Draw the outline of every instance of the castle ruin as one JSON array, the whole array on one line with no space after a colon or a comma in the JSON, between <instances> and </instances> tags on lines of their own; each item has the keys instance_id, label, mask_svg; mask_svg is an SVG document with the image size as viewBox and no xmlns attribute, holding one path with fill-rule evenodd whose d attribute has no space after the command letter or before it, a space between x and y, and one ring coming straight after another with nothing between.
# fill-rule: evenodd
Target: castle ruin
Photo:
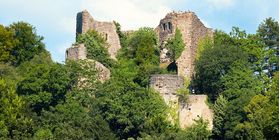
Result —
<instances>
[{"instance_id":1,"label":"castle ruin","mask_svg":"<svg viewBox=\"0 0 279 140\"><path fill-rule=\"evenodd\" d=\"M165 18L162 19L159 24L155 30L157 33L159 37L159 42L161 47L160 62L163 63L170 63L170 59L168 55L167 56L168 51L164 46L169 38L175 37L174 36L177 27L181 31L182 35L182 38L186 46L185 46L184 50L181 55L176 62L177 64L178 71L178 75L191 79L192 76L194 71L194 65L195 57L197 52L198 44L199 40L207 36L213 37L213 33L212 29L205 27L204 25L196 15L194 12L171 12L166 15Z\"/></svg>"},{"instance_id":2,"label":"castle ruin","mask_svg":"<svg viewBox=\"0 0 279 140\"><path fill-rule=\"evenodd\" d=\"M84 10L85 11L80 12L77 14L76 23L76 35L80 34L85 33L89 30L94 30L101 34L104 38L108 44L108 52L110 55L112 59L116 59L116 56L118 51L121 47L120 45L120 41L118 35L116 31L116 27L114 23L112 22L100 22L96 20L95 21L91 15L90 15L88 11Z\"/></svg>"},{"instance_id":3,"label":"castle ruin","mask_svg":"<svg viewBox=\"0 0 279 140\"><path fill-rule=\"evenodd\" d=\"M207 95L189 95L187 105L180 103L179 99L178 90L184 86L184 79L191 80L194 70L194 63L199 40L207 36L213 37L213 32L211 28L206 28L196 15L192 12L173 12L167 14L160 22L158 26L155 30L158 36L161 49L160 60L161 63L171 63L168 54L167 56L168 50L164 46L168 39L174 36L176 28L177 28L181 31L185 47L181 55L176 62L178 69L178 75L163 74L150 76L150 87L159 92L168 106L175 111L173 115L175 115L179 125L183 128L191 126L194 122L194 120L201 118L209 122L209 128L212 129L213 125L213 112L206 103L207 99ZM76 23L76 35L85 33L89 30L95 30L101 34L104 37L108 44L108 51L112 59L116 59L117 52L121 47L118 35L116 31L116 27L113 22L101 22L94 20L92 16L85 10L77 14ZM86 47L82 44L77 44L66 50L66 59L75 60L82 60L86 59ZM110 70L97 61L89 60L89 62L93 62L98 71L100 71L99 78L102 82L110 77ZM126 33L132 33L131 31Z\"/></svg>"}]
</instances>

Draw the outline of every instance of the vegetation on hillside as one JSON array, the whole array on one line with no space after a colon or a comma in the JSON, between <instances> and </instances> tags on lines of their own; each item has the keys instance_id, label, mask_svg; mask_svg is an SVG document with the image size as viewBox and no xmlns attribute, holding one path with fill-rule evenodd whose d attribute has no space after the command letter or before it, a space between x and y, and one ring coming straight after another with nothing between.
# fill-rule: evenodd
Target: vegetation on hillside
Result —
<instances>
[{"instance_id":1,"label":"vegetation on hillside","mask_svg":"<svg viewBox=\"0 0 279 140\"><path fill-rule=\"evenodd\" d=\"M168 107L158 93L148 87L150 74L168 73L167 69L159 68L159 54L158 39L153 29L149 28L142 28L130 34L125 34L121 32L120 24L116 23L122 47L118 54L117 61L111 60L107 51L104 39L95 31L90 31L85 34L78 36L76 43L84 43L88 48L87 57L101 62L111 70L111 78L104 83L98 82L96 70L82 67L86 61L67 61L64 65L52 61L49 53L45 48L42 37L37 34L33 26L24 22L14 23L6 27L0 24L0 139L135 139L152 140L171 139L178 140L191 139L195 140L208 139L275 139L279 137L279 78L278 65L279 23L272 18L268 18L260 24L256 34L248 34L235 26L229 34L219 30L215 31L213 39L207 38L200 41L195 66L196 72L193 81L189 82L198 94L207 94L210 98L210 103L214 112L213 132L208 131L208 122L201 119L196 120L196 124L186 129L182 129L170 122L168 117L169 111ZM171 52L174 61L180 56L182 48L181 35L178 30L175 36L167 45ZM82 88L78 87L80 77L88 77L85 82L92 86ZM186 86L181 92L188 93Z\"/></svg>"}]
</instances>

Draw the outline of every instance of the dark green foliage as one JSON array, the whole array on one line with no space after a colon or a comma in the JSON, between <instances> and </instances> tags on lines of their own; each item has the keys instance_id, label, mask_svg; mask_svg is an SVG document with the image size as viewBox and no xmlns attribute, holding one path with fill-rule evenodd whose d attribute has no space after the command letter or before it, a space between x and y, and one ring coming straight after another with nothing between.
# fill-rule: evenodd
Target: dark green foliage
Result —
<instances>
[{"instance_id":1,"label":"dark green foliage","mask_svg":"<svg viewBox=\"0 0 279 140\"><path fill-rule=\"evenodd\" d=\"M227 115L228 107L228 103L227 99L220 95L215 102L213 106L214 115L213 124L213 137L216 139L224 139L225 137L225 130L224 126L225 120L225 116Z\"/></svg>"},{"instance_id":2,"label":"dark green foliage","mask_svg":"<svg viewBox=\"0 0 279 140\"><path fill-rule=\"evenodd\" d=\"M0 129L0 139L21 139L31 137L32 133L32 126L34 125L32 119L29 119L25 113L25 103L23 99L16 94L15 90L14 83L7 83L4 79L0 79Z\"/></svg>"},{"instance_id":3,"label":"dark green foliage","mask_svg":"<svg viewBox=\"0 0 279 140\"><path fill-rule=\"evenodd\" d=\"M174 37L168 40L166 45L165 46L169 51L172 61L174 61L175 63L176 59L178 59L180 57L184 49L185 45L183 41L181 32L177 27L175 33Z\"/></svg>"},{"instance_id":4,"label":"dark green foliage","mask_svg":"<svg viewBox=\"0 0 279 140\"><path fill-rule=\"evenodd\" d=\"M279 67L279 22L274 19L270 17L270 18L265 19L259 26L257 32L257 33L261 38L262 42L263 41L266 48L265 47L266 69L268 69L269 76L272 76L275 71L278 71Z\"/></svg>"},{"instance_id":5,"label":"dark green foliage","mask_svg":"<svg viewBox=\"0 0 279 140\"><path fill-rule=\"evenodd\" d=\"M14 34L13 39L19 40L13 48L11 55L11 61L13 65L17 66L21 64L23 62L31 60L35 55L46 51L44 43L42 42L43 38L43 37L37 35L36 33L36 29L31 25L27 23L23 22L18 22L11 25L10 24L10 29L12 30Z\"/></svg>"},{"instance_id":6,"label":"dark green foliage","mask_svg":"<svg viewBox=\"0 0 279 140\"><path fill-rule=\"evenodd\" d=\"M128 35L121 32L119 23L115 23L122 47L117 62L111 59L107 50L105 40L94 30L78 36L77 43L84 43L88 51L87 57L99 61L111 69L111 78L102 84L98 79L98 72L94 67L94 62L89 60L67 61L65 65L54 63L51 59L50 55L44 48L41 37L36 34L34 27L27 23L19 22L6 27L0 25L0 139L129 139L160 140L164 139L179 140L188 139L192 140L215 139L277 139L279 135L279 92L279 74L273 71L269 80L263 72L266 62L270 67L276 63L278 57L274 55L278 49L278 22L268 17L260 26L256 35L250 35L235 26L229 34L217 30L214 35L214 39L206 38L199 44L196 60L196 69L194 85L198 93L207 94L214 103L213 108L214 112L213 133L208 130L208 123L200 119L191 127L184 129L179 128L169 122L167 105L159 94L148 88L149 78L152 74L163 73L167 71L159 68L159 52L157 44L157 36L152 28L142 28ZM176 31L175 37L168 41L167 46L170 50L174 61L180 56L184 46L179 31Z\"/></svg>"},{"instance_id":7,"label":"dark green foliage","mask_svg":"<svg viewBox=\"0 0 279 140\"><path fill-rule=\"evenodd\" d=\"M242 31L237 27L233 27L231 32L230 33L232 42L234 46L238 46L240 48L245 52L248 54L248 60L253 66L253 70L258 72L262 73L263 67L263 60L265 55L264 50L264 44L263 44L259 35L247 34L246 33L244 30Z\"/></svg>"},{"instance_id":8,"label":"dark green foliage","mask_svg":"<svg viewBox=\"0 0 279 140\"><path fill-rule=\"evenodd\" d=\"M5 27L1 25L0 26L0 62L5 62L3 63L9 62L11 58L11 54L15 45L16 45L17 42L18 44L18 40L14 39L14 35L13 31L9 28Z\"/></svg>"},{"instance_id":9,"label":"dark green foliage","mask_svg":"<svg viewBox=\"0 0 279 140\"><path fill-rule=\"evenodd\" d=\"M41 125L35 134L35 138L50 138L52 137L56 139L115 139L114 136L110 130L108 125L93 109L95 108L86 108L82 106L79 101L74 98L70 97L64 104L60 104L53 108L49 111L42 112L42 116L40 117ZM71 93L76 95L82 93L76 92Z\"/></svg>"},{"instance_id":10,"label":"dark green foliage","mask_svg":"<svg viewBox=\"0 0 279 140\"><path fill-rule=\"evenodd\" d=\"M261 94L254 96L247 106L244 109L247 114L248 112L247 118L248 116L248 120L243 123L238 124L238 128L243 131L237 131L242 134L243 134L244 138L251 139L277 139L279 135L279 118L279 113L278 109L279 105L279 96L278 98L279 92L278 94L279 88L279 74L278 72L274 74L273 81L270 90L264 95Z\"/></svg>"},{"instance_id":11,"label":"dark green foliage","mask_svg":"<svg viewBox=\"0 0 279 140\"><path fill-rule=\"evenodd\" d=\"M154 135L148 135L144 137L143 136L143 140L186 140L184 139L191 140L205 140L210 138L211 134L210 130L208 130L208 122L203 120L201 118L197 120L195 120L195 124L194 124L190 127L183 130L180 130L182 129L168 131L164 133L160 133L162 134L158 136Z\"/></svg>"},{"instance_id":12,"label":"dark green foliage","mask_svg":"<svg viewBox=\"0 0 279 140\"><path fill-rule=\"evenodd\" d=\"M195 79L195 83L197 87L197 91L200 93L207 93L211 99L216 99L218 93L222 92L223 88L220 79L229 71L230 67L230 65L234 62L238 60L243 60L247 59L247 55L239 48L231 46L215 46L215 47L204 50L201 56L198 61L197 61L195 66L196 72Z\"/></svg>"},{"instance_id":13,"label":"dark green foliage","mask_svg":"<svg viewBox=\"0 0 279 140\"><path fill-rule=\"evenodd\" d=\"M157 47L156 48L157 43L157 39L158 41L156 34L153 30L152 28L148 28L144 27L146 28L141 28L137 31L132 34L128 39L128 49L126 53L126 54L128 57L129 58L135 58L135 62L138 64L154 64L158 65L159 63L159 51Z\"/></svg>"},{"instance_id":14,"label":"dark green foliage","mask_svg":"<svg viewBox=\"0 0 279 140\"><path fill-rule=\"evenodd\" d=\"M176 139L178 140L182 140L186 138L190 140L202 140L209 139L210 135L211 137L211 133L208 129L208 122L203 120L203 119L200 118L199 120L195 120L196 123L190 127L186 129L186 132L184 134L178 135Z\"/></svg>"},{"instance_id":15,"label":"dark green foliage","mask_svg":"<svg viewBox=\"0 0 279 140\"><path fill-rule=\"evenodd\" d=\"M162 132L168 128L168 123L166 120L166 106L163 101L159 94L149 90L141 87L131 81L121 81L117 80L118 79L112 79L106 83L106 85L98 92L97 97L100 101L99 106L102 116L103 115L104 119L108 121L112 130L121 138L138 137L142 133L154 134Z\"/></svg>"},{"instance_id":16,"label":"dark green foliage","mask_svg":"<svg viewBox=\"0 0 279 140\"><path fill-rule=\"evenodd\" d=\"M121 30L121 26L118 22L114 21L113 21L116 27L116 31L120 40L121 47L123 48L124 46L124 48L127 47L127 40L126 42L127 38L127 34L126 36Z\"/></svg>"},{"instance_id":17,"label":"dark green foliage","mask_svg":"<svg viewBox=\"0 0 279 140\"><path fill-rule=\"evenodd\" d=\"M164 70L159 68L159 50L156 45L157 45L157 39L158 41L156 34L153 30L152 28L148 28L144 27L146 28L141 28L137 31L131 34L127 40L127 47L125 47L120 50L120 54L118 57L119 60L123 60L120 62L126 61L131 61L129 63L134 65L128 68L136 67L137 71L135 77L133 77L134 82L138 83L139 85L143 87L147 87L149 83L149 78L151 74L160 73ZM122 65L121 62L120 65Z\"/></svg>"},{"instance_id":18,"label":"dark green foliage","mask_svg":"<svg viewBox=\"0 0 279 140\"><path fill-rule=\"evenodd\" d=\"M87 49L87 58L95 60L103 64L107 67L109 68L113 66L114 64L114 60L111 59L107 48L108 45L103 37L97 32L93 30L91 30L83 34L81 34L77 36L76 44L77 43L84 43Z\"/></svg>"},{"instance_id":19,"label":"dark green foliage","mask_svg":"<svg viewBox=\"0 0 279 140\"><path fill-rule=\"evenodd\" d=\"M223 90L222 94L229 102L227 105L226 110L226 114L223 119L225 120L224 123L223 129L225 129L225 138L232 139L239 139L243 138L243 135L237 133L238 130L237 125L241 122L245 121L247 117L245 112L243 108L248 104L252 97L261 92L261 82L254 76L252 71L247 66L247 62L240 61L236 61L230 66L230 70L228 72L225 76L221 78L224 88L224 92Z\"/></svg>"},{"instance_id":20,"label":"dark green foliage","mask_svg":"<svg viewBox=\"0 0 279 140\"><path fill-rule=\"evenodd\" d=\"M28 102L32 107L35 112L39 113L43 109L47 109L51 106L56 106L59 102L64 100L64 97L66 93L70 86L71 80L68 74L66 68L59 64L45 65L47 64L41 64L36 66L27 73L29 73L27 77L19 83L17 90L18 94L22 95L26 98Z\"/></svg>"}]
</instances>

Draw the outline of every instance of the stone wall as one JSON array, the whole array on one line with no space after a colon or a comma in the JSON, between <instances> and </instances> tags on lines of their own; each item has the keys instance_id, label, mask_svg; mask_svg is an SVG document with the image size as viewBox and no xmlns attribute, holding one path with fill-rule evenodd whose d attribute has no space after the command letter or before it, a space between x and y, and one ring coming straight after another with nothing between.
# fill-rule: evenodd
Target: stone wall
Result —
<instances>
[{"instance_id":1,"label":"stone wall","mask_svg":"<svg viewBox=\"0 0 279 140\"><path fill-rule=\"evenodd\" d=\"M161 21L160 19L160 23L158 26L155 30L157 33L159 37L159 41L161 46L161 52L160 59L161 63L170 63L170 60L168 54L167 56L167 51L164 47L164 45L167 41L170 38L174 36L176 28L180 30L182 34L183 40L186 46L180 57L179 57L177 61L178 71L178 75L180 75L186 77L190 79L193 73L194 69L194 63L195 57L197 50L197 45L200 39L206 36L207 35L212 36L213 32L211 28L206 28L196 15L192 12L171 12L173 13L168 13Z\"/></svg>"},{"instance_id":2,"label":"stone wall","mask_svg":"<svg viewBox=\"0 0 279 140\"><path fill-rule=\"evenodd\" d=\"M108 43L108 51L111 57L111 58L116 59L116 56L119 49L121 48L120 43L119 37L116 31L116 27L114 23L112 22L101 22L94 20L92 16L90 15L88 11L84 10L85 11L80 12L77 14L76 23L76 35L84 33L88 31L89 30L94 30L100 33Z\"/></svg>"},{"instance_id":3,"label":"stone wall","mask_svg":"<svg viewBox=\"0 0 279 140\"><path fill-rule=\"evenodd\" d=\"M111 74L109 69L104 66L104 65L97 61L89 59L88 60L86 56L87 52L86 47L85 48L84 44L76 44L78 45L74 45L66 50L66 60L76 60L74 61L80 60L84 60L86 61L88 65L87 67L91 68L95 68L97 71L97 78L102 82L103 82L108 79L109 79ZM84 81L85 78L86 80L86 76L84 79L84 77L79 79L82 81Z\"/></svg>"},{"instance_id":4,"label":"stone wall","mask_svg":"<svg viewBox=\"0 0 279 140\"><path fill-rule=\"evenodd\" d=\"M104 66L104 65L97 61L90 59L86 59L86 61L89 66L86 67L88 67L95 68L97 71L97 77L100 82L103 82L109 79L111 74L110 70Z\"/></svg>"},{"instance_id":5,"label":"stone wall","mask_svg":"<svg viewBox=\"0 0 279 140\"><path fill-rule=\"evenodd\" d=\"M194 120L196 120L200 117L205 120L209 120L209 129L212 130L213 125L213 113L212 111L206 103L207 101L207 96L205 95L189 95L188 102L187 100L186 106L184 103L180 103L178 98L177 91L184 86L184 78L181 76L175 75L164 74L160 75L152 75L150 79L150 88L152 88L159 92L160 94L163 98L166 104L171 108L172 112L176 113L177 118L179 122L180 127L185 128L190 126L194 124ZM170 118L172 121L176 119L174 118ZM179 107L174 107L177 106Z\"/></svg>"},{"instance_id":6,"label":"stone wall","mask_svg":"<svg viewBox=\"0 0 279 140\"><path fill-rule=\"evenodd\" d=\"M180 106L179 114L180 126L183 128L189 127L190 126L196 122L193 120L198 120L199 118L203 118L203 119L208 121L209 123L209 129L212 130L213 126L213 112L206 103L207 103L207 96L205 95L189 95L188 102L186 106Z\"/></svg>"},{"instance_id":7,"label":"stone wall","mask_svg":"<svg viewBox=\"0 0 279 140\"><path fill-rule=\"evenodd\" d=\"M74 45L66 50L66 59L71 60L82 60L86 59L86 49L84 45L85 44L76 44L78 45Z\"/></svg>"},{"instance_id":8,"label":"stone wall","mask_svg":"<svg viewBox=\"0 0 279 140\"><path fill-rule=\"evenodd\" d=\"M184 78L176 75L166 74L159 74L157 75L152 75L150 79L150 87L153 88L160 93L160 94L163 98L167 105L168 104L169 106L170 102L177 104L178 104L178 99L176 93L177 95L177 90L183 87L184 83Z\"/></svg>"}]
</instances>

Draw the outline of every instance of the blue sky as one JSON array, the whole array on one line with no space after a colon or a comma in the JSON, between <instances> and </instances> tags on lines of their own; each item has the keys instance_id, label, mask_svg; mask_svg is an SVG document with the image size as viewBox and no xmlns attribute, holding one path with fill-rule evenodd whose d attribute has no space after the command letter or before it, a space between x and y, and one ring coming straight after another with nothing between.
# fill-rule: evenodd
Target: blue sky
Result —
<instances>
[{"instance_id":1,"label":"blue sky","mask_svg":"<svg viewBox=\"0 0 279 140\"><path fill-rule=\"evenodd\" d=\"M259 24L267 17L272 17L278 20L279 18L279 0L144 0L63 0L0 0L0 23L7 26L13 22L24 21L29 23L36 27L38 35L44 36L44 42L47 48L50 52L54 61L63 62L65 58L65 51L75 40L75 21L76 13L85 9L87 9L96 20L105 21L110 21L115 20L119 22L124 30L132 30L143 26L154 27L158 25L160 19L164 17L168 12L175 11L187 11L189 10L195 12L205 25L214 29L220 29L229 32L233 25L245 30L249 33L255 33Z\"/></svg>"}]
</instances>

